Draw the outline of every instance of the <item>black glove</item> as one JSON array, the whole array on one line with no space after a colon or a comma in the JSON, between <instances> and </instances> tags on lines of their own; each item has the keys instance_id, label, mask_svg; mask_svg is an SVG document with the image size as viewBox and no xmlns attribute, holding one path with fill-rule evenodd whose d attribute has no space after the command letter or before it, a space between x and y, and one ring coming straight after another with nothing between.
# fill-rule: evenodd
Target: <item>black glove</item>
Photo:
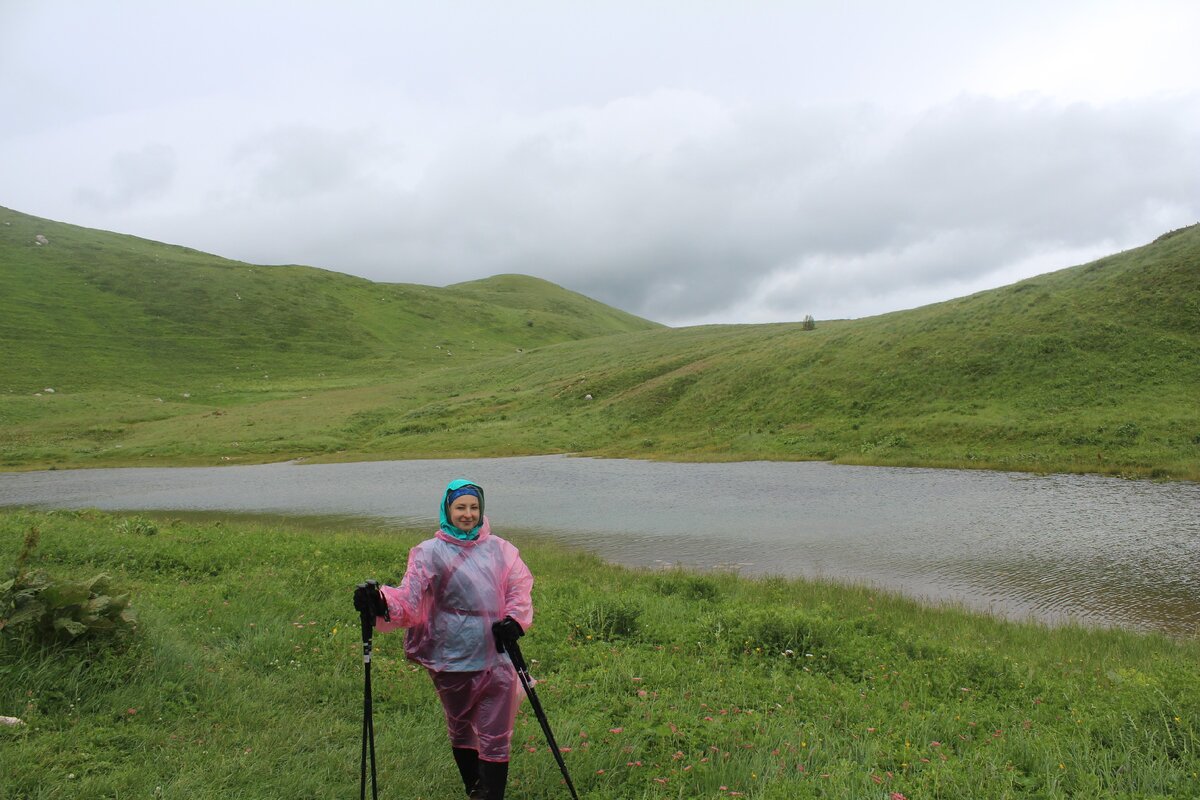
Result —
<instances>
[{"instance_id":1,"label":"black glove","mask_svg":"<svg viewBox=\"0 0 1200 800\"><path fill-rule=\"evenodd\" d=\"M368 615L374 617L390 618L386 602L378 588L378 582L371 580L357 586L354 593L354 608L362 615Z\"/></svg>"},{"instance_id":2,"label":"black glove","mask_svg":"<svg viewBox=\"0 0 1200 800\"><path fill-rule=\"evenodd\" d=\"M507 616L503 619L495 622L492 626L492 630L495 642L497 652L504 652L504 645L508 642L513 642L524 635L524 629L511 616Z\"/></svg>"}]
</instances>

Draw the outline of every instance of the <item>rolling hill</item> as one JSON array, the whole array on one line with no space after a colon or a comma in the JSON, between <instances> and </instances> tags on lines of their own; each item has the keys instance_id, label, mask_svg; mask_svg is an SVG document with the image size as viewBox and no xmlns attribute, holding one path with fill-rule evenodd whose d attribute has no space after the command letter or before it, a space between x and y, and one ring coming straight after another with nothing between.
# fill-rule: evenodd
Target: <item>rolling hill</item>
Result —
<instances>
[{"instance_id":1,"label":"rolling hill","mask_svg":"<svg viewBox=\"0 0 1200 800\"><path fill-rule=\"evenodd\" d=\"M438 363L447 357L445 348L457 345L460 360L611 333L653 328L658 326L537 278L509 275L442 288L405 284L382 284L316 268L299 266L263 266L234 262L186 248L39 219L0 208L0 337L9 356L0 377L0 391L25 390L41 384L79 389L152 389L168 378L242 378L236 372L255 371L283 376L361 374L364 369L388 372Z\"/></svg>"},{"instance_id":2,"label":"rolling hill","mask_svg":"<svg viewBox=\"0 0 1200 800\"><path fill-rule=\"evenodd\" d=\"M1141 248L949 302L859 320L823 322L806 331L800 323L662 328L534 278L504 275L441 289L371 282L306 267L262 267L232 262L168 245L0 213L0 306L5 350L23 357L0 370L0 460L7 468L147 463L220 463L305 458L336 459L503 455L556 452L677 459L820 459L851 463L1063 471L1200 479L1200 225L1173 232Z\"/></svg>"}]
</instances>

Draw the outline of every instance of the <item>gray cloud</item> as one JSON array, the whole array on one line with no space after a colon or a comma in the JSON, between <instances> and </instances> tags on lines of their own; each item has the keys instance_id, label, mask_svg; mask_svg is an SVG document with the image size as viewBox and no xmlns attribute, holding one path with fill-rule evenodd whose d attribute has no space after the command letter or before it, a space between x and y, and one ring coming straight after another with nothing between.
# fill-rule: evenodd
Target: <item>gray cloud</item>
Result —
<instances>
[{"instance_id":1,"label":"gray cloud","mask_svg":"<svg viewBox=\"0 0 1200 800\"><path fill-rule=\"evenodd\" d=\"M725 110L703 97L645 99L681 105L680 122L668 130L651 116L646 137L611 133L623 118L614 110L587 110L551 120L532 120L518 133L450 144L411 192L386 194L353 238L391 246L338 255L339 263L355 257L379 277L428 270L450 281L505 271L536 273L651 318L675 322L719 317L722 310L754 297L765 284L796 284L769 297L768 307L784 318L845 314L847 297L883 297L913 284L958 286L1000 271L1047 249L1067 253L1091 243L1141 242L1172 220L1200 219L1200 138L1189 119L1174 113L1179 101L1130 103L1114 108L963 97L905 122L863 109L796 110L789 114Z\"/></svg>"},{"instance_id":2,"label":"gray cloud","mask_svg":"<svg viewBox=\"0 0 1200 800\"><path fill-rule=\"evenodd\" d=\"M526 5L401 8L366 1L281 15L268 4L212 2L202 10L131 0L101 0L81 11L48 2L0 19L0 106L22 109L18 122L0 132L0 203L43 216L170 241L257 263L305 263L385 281L445 284L509 271L538 275L622 308L672 324L861 316L957 296L1143 243L1163 231L1200 220L1200 57L1187 36L1200 12L1188 2L1009 4L995 9L926 2L835 10L796 6L606 4L591 10Z\"/></svg>"},{"instance_id":3,"label":"gray cloud","mask_svg":"<svg viewBox=\"0 0 1200 800\"><path fill-rule=\"evenodd\" d=\"M149 144L137 150L119 152L112 157L109 166L109 173L103 186L86 186L78 189L77 196L83 204L104 211L116 211L164 196L170 190L177 168L177 158L174 149L164 144Z\"/></svg>"}]
</instances>

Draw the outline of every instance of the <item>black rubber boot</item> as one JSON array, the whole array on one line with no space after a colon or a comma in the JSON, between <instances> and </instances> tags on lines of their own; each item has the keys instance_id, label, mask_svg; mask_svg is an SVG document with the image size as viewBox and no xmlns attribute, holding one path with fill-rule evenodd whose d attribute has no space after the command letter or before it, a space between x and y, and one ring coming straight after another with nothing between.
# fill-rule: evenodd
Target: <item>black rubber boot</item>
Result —
<instances>
[{"instance_id":1,"label":"black rubber boot","mask_svg":"<svg viewBox=\"0 0 1200 800\"><path fill-rule=\"evenodd\" d=\"M480 787L470 796L473 800L504 800L509 766L509 762L495 762L479 760L481 780Z\"/></svg>"},{"instance_id":2,"label":"black rubber boot","mask_svg":"<svg viewBox=\"0 0 1200 800\"><path fill-rule=\"evenodd\" d=\"M454 759L457 765L462 778L467 796L471 798L473 792L480 786L480 763L477 750L464 748L453 748Z\"/></svg>"}]
</instances>

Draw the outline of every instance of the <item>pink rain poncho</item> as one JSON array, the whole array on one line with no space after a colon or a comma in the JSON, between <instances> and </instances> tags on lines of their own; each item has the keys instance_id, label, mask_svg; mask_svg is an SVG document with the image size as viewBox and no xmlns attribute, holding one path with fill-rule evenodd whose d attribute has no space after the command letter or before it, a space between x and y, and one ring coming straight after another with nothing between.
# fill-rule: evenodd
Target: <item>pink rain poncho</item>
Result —
<instances>
[{"instance_id":1,"label":"pink rain poncho","mask_svg":"<svg viewBox=\"0 0 1200 800\"><path fill-rule=\"evenodd\" d=\"M490 532L490 524L484 515L469 540L447 524L443 500L442 530L410 550L406 572L399 587L381 586L381 592L389 609L390 621L377 617L376 630L383 632L406 627L405 653L409 659L428 668L444 709L452 747L478 750L481 760L506 762L521 689L508 656L497 651L491 625L509 615L526 630L531 625L533 613L531 593L533 578L515 546ZM468 482L454 481L444 497L449 498L451 489Z\"/></svg>"}]
</instances>

